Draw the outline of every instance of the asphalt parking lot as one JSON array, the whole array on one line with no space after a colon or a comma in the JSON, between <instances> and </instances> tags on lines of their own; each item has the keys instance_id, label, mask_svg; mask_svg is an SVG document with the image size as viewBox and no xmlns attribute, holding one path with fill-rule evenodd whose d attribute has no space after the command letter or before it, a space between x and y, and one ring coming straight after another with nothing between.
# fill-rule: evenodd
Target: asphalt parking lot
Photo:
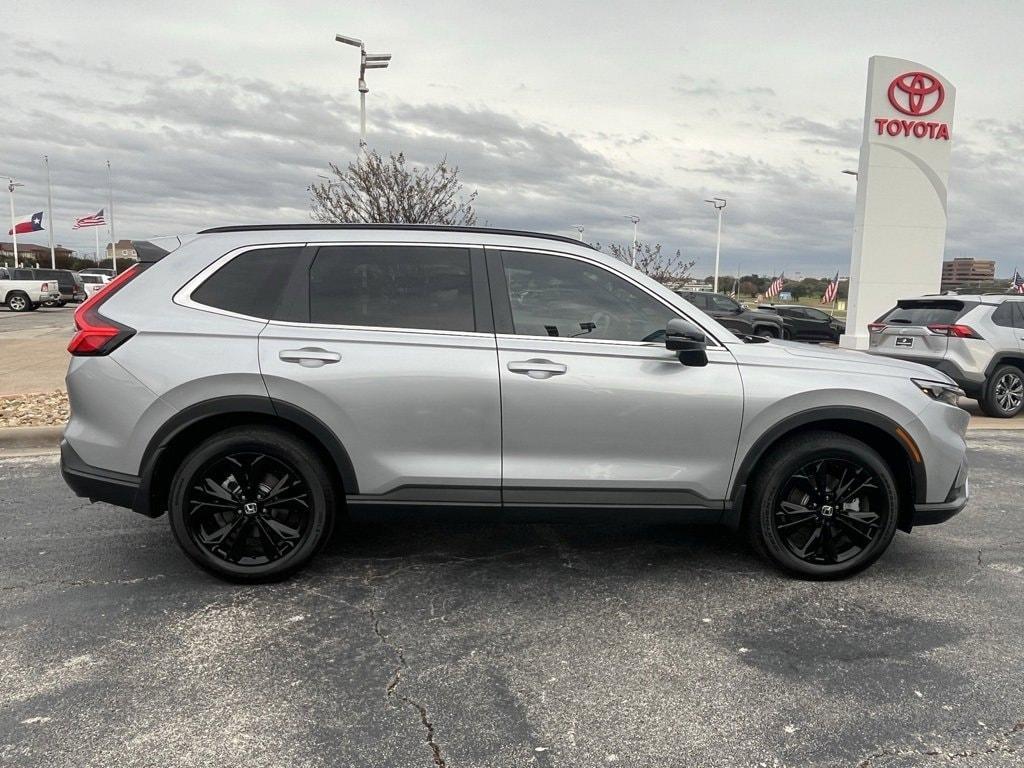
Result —
<instances>
[{"instance_id":1,"label":"asphalt parking lot","mask_svg":"<svg viewBox=\"0 0 1024 768\"><path fill-rule=\"evenodd\" d=\"M681 526L371 525L342 530L310 569L291 581L257 588L226 585L196 570L178 553L164 519L152 520L74 498L59 479L55 455L0 460L0 764L7 766L597 766L797 766L1024 765L1024 517L1020 506L1024 460L1015 432L975 432L970 438L974 498L966 511L946 525L899 535L883 561L852 581L820 584L788 580L750 557L722 530Z\"/></svg>"}]
</instances>

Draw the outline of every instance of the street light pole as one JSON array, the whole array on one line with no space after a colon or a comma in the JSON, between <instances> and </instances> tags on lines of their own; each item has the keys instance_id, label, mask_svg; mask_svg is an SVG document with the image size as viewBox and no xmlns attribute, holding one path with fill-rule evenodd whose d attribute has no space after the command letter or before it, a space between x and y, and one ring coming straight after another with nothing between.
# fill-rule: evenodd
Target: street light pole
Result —
<instances>
[{"instance_id":1,"label":"street light pole","mask_svg":"<svg viewBox=\"0 0 1024 768\"><path fill-rule=\"evenodd\" d=\"M584 230L585 229L584 225L576 225L575 228L578 231L579 235L579 240L581 241L583 240L583 236Z\"/></svg>"},{"instance_id":2,"label":"street light pole","mask_svg":"<svg viewBox=\"0 0 1024 768\"><path fill-rule=\"evenodd\" d=\"M19 267L17 240L17 232L15 216L15 188L20 187L25 185L9 179L8 187L10 199L11 229L13 246L14 264L14 269Z\"/></svg>"},{"instance_id":3,"label":"street light pole","mask_svg":"<svg viewBox=\"0 0 1024 768\"><path fill-rule=\"evenodd\" d=\"M366 69L384 69L388 67L392 58L392 54L367 54L364 43L358 39L336 34L335 41L360 48L360 67L358 83L358 88L360 95L360 140L359 145L361 150L365 151L367 146L366 137L366 95L369 91L365 78Z\"/></svg>"},{"instance_id":4,"label":"street light pole","mask_svg":"<svg viewBox=\"0 0 1024 768\"><path fill-rule=\"evenodd\" d=\"M54 239L53 231L54 221L52 210L52 190L48 160L48 156L44 154L44 164L46 168L48 207L48 222L49 244L51 256L51 269L56 269Z\"/></svg>"},{"instance_id":5,"label":"street light pole","mask_svg":"<svg viewBox=\"0 0 1024 768\"><path fill-rule=\"evenodd\" d=\"M716 210L717 214L717 230L713 292L718 293L720 253L723 211L727 203L725 198L715 197L704 201L712 204Z\"/></svg>"},{"instance_id":6,"label":"street light pole","mask_svg":"<svg viewBox=\"0 0 1024 768\"><path fill-rule=\"evenodd\" d=\"M634 227L633 240L633 244L631 252L631 266L635 269L637 261L638 241L638 225L640 218L634 214L623 217L633 222Z\"/></svg>"}]
</instances>

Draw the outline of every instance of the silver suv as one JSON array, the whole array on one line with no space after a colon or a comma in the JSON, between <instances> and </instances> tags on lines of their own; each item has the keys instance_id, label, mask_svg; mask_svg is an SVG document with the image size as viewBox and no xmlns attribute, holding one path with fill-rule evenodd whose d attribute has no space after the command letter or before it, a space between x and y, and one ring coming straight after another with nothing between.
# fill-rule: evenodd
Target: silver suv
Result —
<instances>
[{"instance_id":1,"label":"silver suv","mask_svg":"<svg viewBox=\"0 0 1024 768\"><path fill-rule=\"evenodd\" d=\"M969 416L954 405L960 390L945 375L930 368L868 355L737 336L667 288L575 240L525 232L424 226L306 225L216 228L188 237L170 253L148 242L135 244L141 260L78 309L67 382L73 412L61 445L63 475L75 493L157 517L166 511L178 543L196 563L227 578L252 581L279 577L309 561L342 517L453 513L505 519L660 519L723 523L743 532L756 550L787 571L810 578L837 578L866 567L884 552L897 529L944 521L962 509L969 494L963 437Z\"/></svg>"},{"instance_id":2,"label":"silver suv","mask_svg":"<svg viewBox=\"0 0 1024 768\"><path fill-rule=\"evenodd\" d=\"M897 305L869 326L869 352L928 365L950 376L970 397L978 400L983 411L990 416L1004 418L1016 416L1024 404L1024 296L1000 295L955 295L927 296L899 301Z\"/></svg>"}]
</instances>

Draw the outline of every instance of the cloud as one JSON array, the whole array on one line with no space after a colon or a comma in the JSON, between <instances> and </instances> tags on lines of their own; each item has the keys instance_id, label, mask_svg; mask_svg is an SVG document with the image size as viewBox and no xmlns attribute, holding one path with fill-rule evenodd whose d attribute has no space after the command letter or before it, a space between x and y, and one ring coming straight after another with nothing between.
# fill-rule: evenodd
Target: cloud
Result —
<instances>
[{"instance_id":1,"label":"cloud","mask_svg":"<svg viewBox=\"0 0 1024 768\"><path fill-rule=\"evenodd\" d=\"M728 197L723 243L723 268L765 272L780 268L827 274L849 262L855 185L838 173L860 142L859 120L827 121L772 113L757 123L714 121L730 135L701 134L675 120L669 132L643 124L617 131L602 125L569 131L487 105L433 101L411 102L370 94L369 139L374 149L405 153L412 163L433 163L444 157L460 167L467 191L478 190L478 221L492 225L572 234L574 225L584 224L588 241L626 242L632 234L625 215L639 214L641 237L698 259L697 274L709 272L714 244L714 214L703 200L713 195ZM345 165L358 146L358 111L353 101L318 87L215 72L196 60L167 61L153 72L131 71L49 53L40 58L40 73L55 85L32 100L22 100L5 124L0 169L25 181L18 208L37 210L46 202L41 155L49 154L53 173L57 241L91 250L91 234L70 231L71 219L107 206L106 160L113 162L117 236L138 237L189 231L218 224L308 220L308 187L331 161ZM1011 268L1024 232L1018 213L1018 185L1024 169L1024 126L1015 122L975 121L955 135L950 201L950 249L958 254L997 257ZM771 95L768 88L725 89L717 80L682 79L678 85L711 97ZM9 61L11 91L32 89L31 74ZM80 71L89 71L92 89L81 87Z\"/></svg>"}]
</instances>

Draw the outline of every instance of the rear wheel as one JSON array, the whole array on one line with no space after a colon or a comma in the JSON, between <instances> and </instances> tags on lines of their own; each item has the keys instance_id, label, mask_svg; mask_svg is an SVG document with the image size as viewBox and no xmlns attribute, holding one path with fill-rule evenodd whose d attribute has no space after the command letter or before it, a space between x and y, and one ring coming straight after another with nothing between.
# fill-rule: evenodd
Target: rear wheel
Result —
<instances>
[{"instance_id":1,"label":"rear wheel","mask_svg":"<svg viewBox=\"0 0 1024 768\"><path fill-rule=\"evenodd\" d=\"M754 331L754 335L766 338L776 339L780 337L779 331L775 327L769 326L757 326Z\"/></svg>"},{"instance_id":2,"label":"rear wheel","mask_svg":"<svg viewBox=\"0 0 1024 768\"><path fill-rule=\"evenodd\" d=\"M174 536L187 555L200 566L228 579L239 581L264 581L282 577L305 565L330 536L334 517L335 491L322 461L308 445L283 431L266 427L234 428L207 439L184 460L172 480L169 502L169 519Z\"/></svg>"},{"instance_id":3,"label":"rear wheel","mask_svg":"<svg viewBox=\"0 0 1024 768\"><path fill-rule=\"evenodd\" d=\"M754 480L755 491L745 521L746 535L754 549L782 569L804 578L833 579L846 577L865 568L878 559L891 542L896 529L898 514L898 493L891 470L877 452L862 442L836 432L815 432L803 434L777 446Z\"/></svg>"},{"instance_id":4,"label":"rear wheel","mask_svg":"<svg viewBox=\"0 0 1024 768\"><path fill-rule=\"evenodd\" d=\"M1020 413L1024 404L1024 375L1019 368L1008 365L1004 365L997 368L989 378L987 383L985 392L979 403L984 413L989 416L999 418L1011 418Z\"/></svg>"},{"instance_id":5,"label":"rear wheel","mask_svg":"<svg viewBox=\"0 0 1024 768\"><path fill-rule=\"evenodd\" d=\"M14 312L21 312L28 311L33 307L27 294L19 291L9 294L7 298L7 304L9 309Z\"/></svg>"}]
</instances>

